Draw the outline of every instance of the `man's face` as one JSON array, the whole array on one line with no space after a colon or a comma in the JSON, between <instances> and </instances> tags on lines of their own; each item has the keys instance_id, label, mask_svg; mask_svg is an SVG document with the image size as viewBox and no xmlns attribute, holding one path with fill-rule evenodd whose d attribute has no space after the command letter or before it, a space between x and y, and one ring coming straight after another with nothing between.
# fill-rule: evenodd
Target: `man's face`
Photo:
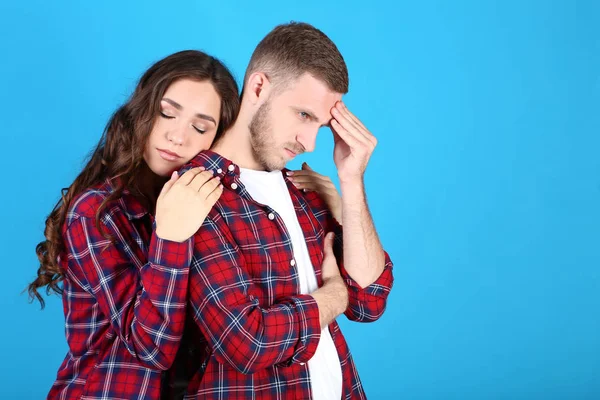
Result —
<instances>
[{"instance_id":1,"label":"man's face","mask_svg":"<svg viewBox=\"0 0 600 400\"><path fill-rule=\"evenodd\" d=\"M304 74L280 92L271 93L268 99L262 104L254 115L250 123L251 143L255 158L265 170L270 171L283 169L287 163L297 155L306 152L312 152L315 147L316 138L319 128L329 125L331 118L330 109L342 98L342 94L330 90L326 84L308 74Z\"/></svg>"}]
</instances>

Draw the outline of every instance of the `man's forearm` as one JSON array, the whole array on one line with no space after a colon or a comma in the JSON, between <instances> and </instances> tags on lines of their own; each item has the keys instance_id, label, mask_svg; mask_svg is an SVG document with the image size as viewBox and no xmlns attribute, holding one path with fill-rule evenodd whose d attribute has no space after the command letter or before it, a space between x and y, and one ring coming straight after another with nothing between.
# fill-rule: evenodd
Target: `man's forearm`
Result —
<instances>
[{"instance_id":1,"label":"man's forearm","mask_svg":"<svg viewBox=\"0 0 600 400\"><path fill-rule=\"evenodd\" d=\"M385 259L384 253L369 210L366 202L366 198L363 181L341 183L342 201L343 239L344 266L349 275L362 287L366 287L375 282L384 269Z\"/></svg>"}]
</instances>

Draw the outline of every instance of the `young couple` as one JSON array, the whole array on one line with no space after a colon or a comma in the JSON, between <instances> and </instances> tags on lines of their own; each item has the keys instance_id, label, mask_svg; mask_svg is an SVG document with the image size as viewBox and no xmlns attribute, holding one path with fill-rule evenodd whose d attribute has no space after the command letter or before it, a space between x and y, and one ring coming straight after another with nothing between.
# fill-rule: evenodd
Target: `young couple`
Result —
<instances>
[{"instance_id":1,"label":"young couple","mask_svg":"<svg viewBox=\"0 0 600 400\"><path fill-rule=\"evenodd\" d=\"M182 51L159 61L143 75L129 101L114 113L87 165L70 186L46 221L45 240L36 247L40 263L37 279L29 285L30 295L44 302L38 291L44 288L62 294L68 350L48 399L359 399L366 398L355 365L335 318L344 313L352 321L371 322L382 316L393 281L391 261L381 245L366 203L363 175L377 140L342 101L349 82L345 61L333 42L324 33L306 23L291 23L275 27L256 47L246 71L241 97L231 73L220 61L199 51ZM300 154L314 150L318 129L329 126L335 139L334 157L342 196L329 179L313 171L305 163L298 172L285 169L287 162Z\"/></svg>"}]
</instances>

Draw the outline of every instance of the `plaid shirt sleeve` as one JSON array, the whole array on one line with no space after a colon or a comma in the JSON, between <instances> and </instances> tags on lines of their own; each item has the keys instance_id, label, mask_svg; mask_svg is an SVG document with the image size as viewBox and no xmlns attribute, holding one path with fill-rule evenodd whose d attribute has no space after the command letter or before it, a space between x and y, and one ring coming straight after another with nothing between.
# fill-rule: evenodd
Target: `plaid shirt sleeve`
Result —
<instances>
[{"instance_id":1,"label":"plaid shirt sleeve","mask_svg":"<svg viewBox=\"0 0 600 400\"><path fill-rule=\"evenodd\" d=\"M195 237L195 249L190 274L190 299L194 317L201 331L208 341L217 361L229 364L242 373L251 374L277 364L287 365L306 362L314 355L319 341L321 332L319 310L313 296L300 294L296 296L278 299L276 304L269 305L261 304L259 298L251 293L257 293L245 267L245 260L234 240L228 227L220 216L207 218Z\"/></svg>"},{"instance_id":2,"label":"plaid shirt sleeve","mask_svg":"<svg viewBox=\"0 0 600 400\"><path fill-rule=\"evenodd\" d=\"M384 269L378 279L367 287L363 288L352 278L344 267L343 258L343 230L341 226L328 211L327 232L332 231L335 233L334 250L342 278L344 279L348 288L349 298L349 306L345 313L349 320L360 322L373 322L379 319L385 310L387 302L387 298L393 285L392 263L388 253L384 251L385 259L385 264Z\"/></svg>"},{"instance_id":3,"label":"plaid shirt sleeve","mask_svg":"<svg viewBox=\"0 0 600 400\"><path fill-rule=\"evenodd\" d=\"M189 269L193 245L192 239L179 243L163 240L152 234L146 265L137 265L132 262L135 243L128 233L131 229L130 222L121 210L113 208L100 219L101 231L97 228L95 218L80 216L73 219L65 232L65 243L69 257L69 268L83 288L96 298L100 312L109 319L115 335L119 337L129 352L145 367L164 370L170 367L175 357L183 331L186 309ZM69 341L81 342L90 338L79 335L67 335Z\"/></svg>"}]
</instances>

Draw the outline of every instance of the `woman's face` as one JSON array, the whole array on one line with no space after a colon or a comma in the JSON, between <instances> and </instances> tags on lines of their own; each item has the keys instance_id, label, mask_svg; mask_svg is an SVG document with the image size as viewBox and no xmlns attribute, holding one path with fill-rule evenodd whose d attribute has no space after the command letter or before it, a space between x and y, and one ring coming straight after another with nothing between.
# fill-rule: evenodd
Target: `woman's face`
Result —
<instances>
[{"instance_id":1,"label":"woman's face","mask_svg":"<svg viewBox=\"0 0 600 400\"><path fill-rule=\"evenodd\" d=\"M182 79L171 84L160 101L160 113L156 118L153 128L148 139L144 153L144 159L151 170L157 175L167 177L174 171L179 169L201 151L210 148L216 134L219 123L221 99L210 81L195 81L187 79Z\"/></svg>"}]
</instances>

